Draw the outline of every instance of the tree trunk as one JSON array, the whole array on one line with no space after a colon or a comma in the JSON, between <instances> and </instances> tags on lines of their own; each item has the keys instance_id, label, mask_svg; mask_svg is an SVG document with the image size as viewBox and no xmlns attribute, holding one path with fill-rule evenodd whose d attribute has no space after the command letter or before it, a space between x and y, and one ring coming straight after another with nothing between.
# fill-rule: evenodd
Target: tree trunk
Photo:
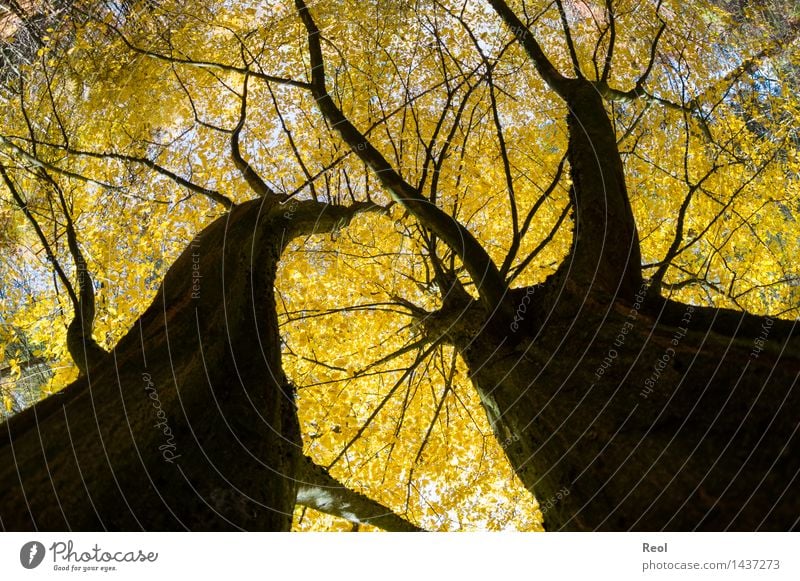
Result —
<instances>
[{"instance_id":1,"label":"tree trunk","mask_svg":"<svg viewBox=\"0 0 800 581\"><path fill-rule=\"evenodd\" d=\"M263 198L240 205L201 232L170 269L154 301L107 358L84 378L0 426L0 525L7 530L184 530L289 530L297 492L295 476L302 453L293 390L281 369L281 348L273 290L276 267L282 248L296 235L333 229L358 211L302 201L283 206Z\"/></svg>"},{"instance_id":2,"label":"tree trunk","mask_svg":"<svg viewBox=\"0 0 800 581\"><path fill-rule=\"evenodd\" d=\"M800 360L800 341L795 323L647 298L644 285L632 301L616 301L607 306L565 291L563 287L542 286L512 291L517 308L517 343L513 346L491 329L475 336L475 322L487 317L474 301L465 313L463 305L448 306L425 322L431 336L446 336L463 355L497 438L523 484L537 496L548 530L788 530L798 527L800 498L793 492L800 466L797 444ZM556 310L540 308L555 303Z\"/></svg>"},{"instance_id":3,"label":"tree trunk","mask_svg":"<svg viewBox=\"0 0 800 581\"><path fill-rule=\"evenodd\" d=\"M549 530L787 530L796 528L800 519L800 498L791 492L800 471L800 457L797 453L800 359L800 330L795 322L761 318L743 313L683 305L663 299L642 283L638 240L614 133L596 88L584 80L563 81L560 93L567 103L575 233L571 253L545 285L511 291L509 299L514 316L505 329L474 323L489 318L474 301L464 317L464 296L424 323L433 337L446 336L464 357L496 436L524 485L538 497Z\"/></svg>"},{"instance_id":4,"label":"tree trunk","mask_svg":"<svg viewBox=\"0 0 800 581\"><path fill-rule=\"evenodd\" d=\"M598 93L587 80L564 80L559 90L567 105L575 232L571 252L555 274L541 286L511 290L508 299L513 316L504 329L482 324L490 315L468 296L451 288L441 311L421 320L432 340L443 336L461 352L496 436L523 484L537 496L549 530L786 530L798 527L800 500L791 490L800 471L800 457L797 453L800 359L800 328L795 322L756 317L745 313L685 305L663 299L642 283L639 246L614 133Z\"/></svg>"}]
</instances>

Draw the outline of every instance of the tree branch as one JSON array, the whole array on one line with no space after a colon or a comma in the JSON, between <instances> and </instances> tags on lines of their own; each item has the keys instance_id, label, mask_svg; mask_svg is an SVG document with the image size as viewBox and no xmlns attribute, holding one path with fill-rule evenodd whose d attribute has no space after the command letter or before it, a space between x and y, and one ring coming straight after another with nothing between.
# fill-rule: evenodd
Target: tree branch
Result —
<instances>
[{"instance_id":1,"label":"tree branch","mask_svg":"<svg viewBox=\"0 0 800 581\"><path fill-rule=\"evenodd\" d=\"M703 183L715 173L718 167L715 163L699 181L690 185L689 189L679 209L673 239L667 252L650 281L650 292L654 294L660 294L663 280L672 260L678 255L680 247L683 241L685 221L689 206L695 193L701 188Z\"/></svg>"},{"instance_id":2,"label":"tree branch","mask_svg":"<svg viewBox=\"0 0 800 581\"><path fill-rule=\"evenodd\" d=\"M366 137L349 120L334 102L327 90L324 62L320 39L321 34L304 0L296 0L296 6L300 17L307 30L311 65L311 89L321 113L337 131L345 142L373 171L395 201L404 207L425 226L451 247L461 259L475 284L481 299L491 312L498 311L501 318L511 318L510 308L504 301L507 290L506 282L484 248L465 227L423 197L416 188L403 179Z\"/></svg>"},{"instance_id":3,"label":"tree branch","mask_svg":"<svg viewBox=\"0 0 800 581\"><path fill-rule=\"evenodd\" d=\"M26 217L36 233L45 251L46 256L53 266L59 278L64 285L71 302L76 308L77 313L78 298L73 286L57 259L51 246L41 227L29 208L27 203L8 174L4 165L0 163L0 175L3 179L15 202Z\"/></svg>"},{"instance_id":4,"label":"tree branch","mask_svg":"<svg viewBox=\"0 0 800 581\"><path fill-rule=\"evenodd\" d=\"M615 48L616 34L616 25L614 9L612 0L606 0L606 13L608 18L609 44L607 49L602 73L599 79L601 83L606 82L610 73ZM601 39L603 35L602 34L598 40L598 48ZM597 46L595 50L597 51Z\"/></svg>"},{"instance_id":5,"label":"tree branch","mask_svg":"<svg viewBox=\"0 0 800 581\"><path fill-rule=\"evenodd\" d=\"M541 47L527 27L512 10L504 0L488 0L491 5L521 44L533 62L539 74L548 86L563 98L568 88L570 79L561 74L548 59Z\"/></svg>"},{"instance_id":6,"label":"tree branch","mask_svg":"<svg viewBox=\"0 0 800 581\"><path fill-rule=\"evenodd\" d=\"M59 167L41 160L29 153L9 139L0 134L0 145L6 146L32 165L39 168L43 168L49 171L68 177L73 178L85 183L91 183L109 189L120 189L119 187L92 179L77 173Z\"/></svg>"},{"instance_id":7,"label":"tree branch","mask_svg":"<svg viewBox=\"0 0 800 581\"><path fill-rule=\"evenodd\" d=\"M240 135L246 120L248 85L249 76L247 73L244 78L243 87L241 98L241 106L239 120L231 136L231 155L235 165L242 175L247 183L254 192L261 197L270 196L275 196L276 194L266 183L243 157L240 148Z\"/></svg>"},{"instance_id":8,"label":"tree branch","mask_svg":"<svg viewBox=\"0 0 800 581\"><path fill-rule=\"evenodd\" d=\"M75 265L78 288L78 301L74 306L74 316L67 330L67 346L71 356L82 374L87 376L90 369L102 361L108 353L97 342L93 336L93 328L96 312L94 287L87 263L79 245L70 209L67 204L61 187L43 168L39 173L52 187L56 191L66 223L66 231L68 247Z\"/></svg>"},{"instance_id":9,"label":"tree branch","mask_svg":"<svg viewBox=\"0 0 800 581\"><path fill-rule=\"evenodd\" d=\"M47 143L46 146L61 149L66 152L73 155L89 157L97 159L112 159L134 163L143 165L147 167L191 191L202 195L230 210L235 205L233 201L223 194L213 189L202 186L182 177L168 169L147 158L128 155L111 152L97 152L87 151L59 145Z\"/></svg>"},{"instance_id":10,"label":"tree branch","mask_svg":"<svg viewBox=\"0 0 800 581\"><path fill-rule=\"evenodd\" d=\"M94 291L85 260L78 244L73 222L61 190L57 183L43 169L39 175L53 186L58 195L67 224L67 236L69 249L76 266L78 286L77 291L59 262L41 227L3 165L0 163L0 174L16 203L33 227L43 247L48 258L65 288L72 304L74 314L67 331L67 347L70 355L82 374L86 375L91 367L104 358L107 354L92 337L92 330L95 314L95 298Z\"/></svg>"},{"instance_id":11,"label":"tree branch","mask_svg":"<svg viewBox=\"0 0 800 581\"><path fill-rule=\"evenodd\" d=\"M327 470L306 457L301 462L298 472L299 488L296 502L301 505L357 523L371 524L387 531L398 532L425 532L422 528L415 525L383 505L347 487L331 476Z\"/></svg>"},{"instance_id":12,"label":"tree branch","mask_svg":"<svg viewBox=\"0 0 800 581\"><path fill-rule=\"evenodd\" d=\"M555 0L560 17L565 38L575 74L579 78L584 78L580 65L573 39L569 26L565 9L561 0ZM613 38L614 30L612 26L612 40Z\"/></svg>"},{"instance_id":13,"label":"tree branch","mask_svg":"<svg viewBox=\"0 0 800 581\"><path fill-rule=\"evenodd\" d=\"M163 54L137 46L131 42L119 28L104 20L92 17L88 13L83 13L88 17L92 18L99 24L106 27L115 33L130 50L143 55L170 63L210 69L247 75L274 83L306 89L310 89L309 84L301 81L275 76L255 71L242 67L209 61L205 61L174 57Z\"/></svg>"}]
</instances>

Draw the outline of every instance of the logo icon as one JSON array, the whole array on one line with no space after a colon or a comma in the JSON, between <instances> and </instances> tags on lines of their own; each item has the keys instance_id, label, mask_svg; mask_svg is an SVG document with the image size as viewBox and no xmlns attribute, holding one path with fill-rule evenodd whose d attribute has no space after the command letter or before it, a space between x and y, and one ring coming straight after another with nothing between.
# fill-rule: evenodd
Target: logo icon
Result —
<instances>
[{"instance_id":1,"label":"logo icon","mask_svg":"<svg viewBox=\"0 0 800 581\"><path fill-rule=\"evenodd\" d=\"M45 556L45 548L43 544L37 541L30 541L23 545L20 551L20 561L23 567L27 569L33 569L40 565Z\"/></svg>"}]
</instances>

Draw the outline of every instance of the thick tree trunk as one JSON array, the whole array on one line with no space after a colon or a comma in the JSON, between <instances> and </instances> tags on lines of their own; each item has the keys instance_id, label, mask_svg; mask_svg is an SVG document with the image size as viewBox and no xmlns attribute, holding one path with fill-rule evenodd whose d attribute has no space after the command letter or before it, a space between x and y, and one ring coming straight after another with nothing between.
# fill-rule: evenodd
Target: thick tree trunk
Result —
<instances>
[{"instance_id":1,"label":"thick tree trunk","mask_svg":"<svg viewBox=\"0 0 800 581\"><path fill-rule=\"evenodd\" d=\"M567 104L575 234L571 252L554 276L540 287L513 291L509 310L516 313L505 332L489 325L476 334L476 322L488 317L473 303L469 320L450 320L448 313L463 313L464 304L447 306L427 325L433 336L447 335L463 356L496 434L520 479L539 499L548 530L784 530L796 528L800 519L800 500L792 491L800 471L797 436L800 401L800 330L791 322L668 302L642 284L638 241L615 136L599 94L587 80L561 78L555 88Z\"/></svg>"},{"instance_id":2,"label":"thick tree trunk","mask_svg":"<svg viewBox=\"0 0 800 581\"><path fill-rule=\"evenodd\" d=\"M463 355L496 435L522 482L538 497L548 530L786 530L798 527L800 499L794 492L800 467L797 434L800 405L800 341L795 323L660 301L647 303L644 286L634 300L604 305L544 286L514 291L522 338L512 348L491 330L474 337L474 321L486 316L475 303L465 317L462 308L440 312L427 323L431 334L445 334ZM547 293L558 293L559 311L542 311L538 306L555 302Z\"/></svg>"},{"instance_id":3,"label":"thick tree trunk","mask_svg":"<svg viewBox=\"0 0 800 581\"><path fill-rule=\"evenodd\" d=\"M170 269L153 303L104 361L88 371L88 376L0 426L0 525L7 530L137 530L214 529L289 530L297 492L295 476L302 454L292 387L281 370L281 348L273 292L274 277L281 250L292 237L318 230L331 230L357 212L303 201L283 206L265 198L240 205L200 233Z\"/></svg>"}]
</instances>

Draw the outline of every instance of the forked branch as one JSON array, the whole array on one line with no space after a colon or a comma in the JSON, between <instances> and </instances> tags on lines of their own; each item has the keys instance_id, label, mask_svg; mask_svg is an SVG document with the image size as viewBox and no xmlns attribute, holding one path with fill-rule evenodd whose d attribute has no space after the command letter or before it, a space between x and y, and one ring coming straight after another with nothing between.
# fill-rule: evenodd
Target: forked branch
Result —
<instances>
[{"instance_id":1,"label":"forked branch","mask_svg":"<svg viewBox=\"0 0 800 581\"><path fill-rule=\"evenodd\" d=\"M475 284L482 301L491 312L500 311L501 316L509 310L504 301L507 290L507 285L500 272L484 248L465 227L423 197L418 190L405 180L398 173L363 133L355 127L336 104L327 91L324 59L321 44L321 33L305 2L301 0L296 0L295 5L307 32L311 69L311 90L320 111L345 142L374 173L396 202L405 208L428 229L454 250L462 261Z\"/></svg>"}]
</instances>

